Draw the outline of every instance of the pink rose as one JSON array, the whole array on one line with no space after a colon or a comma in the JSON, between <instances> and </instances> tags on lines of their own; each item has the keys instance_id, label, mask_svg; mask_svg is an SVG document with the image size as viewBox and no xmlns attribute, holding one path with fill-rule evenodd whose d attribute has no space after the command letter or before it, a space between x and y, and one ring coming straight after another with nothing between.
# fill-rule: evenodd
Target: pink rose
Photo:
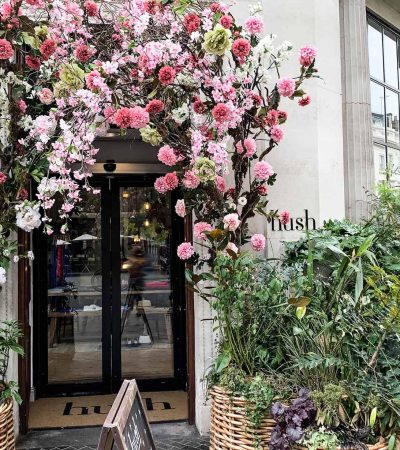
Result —
<instances>
[{"instance_id":1,"label":"pink rose","mask_svg":"<svg viewBox=\"0 0 400 450\"><path fill-rule=\"evenodd\" d=\"M173 148L167 145L161 147L158 152L158 160L168 166L174 166L177 162L177 158L175 152Z\"/></svg>"},{"instance_id":2,"label":"pink rose","mask_svg":"<svg viewBox=\"0 0 400 450\"><path fill-rule=\"evenodd\" d=\"M232 214L228 214L223 218L224 228L224 229L228 229L230 231L235 231L239 226L241 222L238 217L238 214L236 213L230 213Z\"/></svg>"},{"instance_id":3,"label":"pink rose","mask_svg":"<svg viewBox=\"0 0 400 450\"><path fill-rule=\"evenodd\" d=\"M264 181L268 180L268 178L274 174L274 173L273 169L271 165L265 161L260 161L255 164L254 169L254 175L257 181Z\"/></svg>"},{"instance_id":4,"label":"pink rose","mask_svg":"<svg viewBox=\"0 0 400 450\"><path fill-rule=\"evenodd\" d=\"M265 237L261 234L254 234L251 238L251 245L253 250L256 251L260 251L264 250L266 242L266 241Z\"/></svg>"},{"instance_id":5,"label":"pink rose","mask_svg":"<svg viewBox=\"0 0 400 450\"><path fill-rule=\"evenodd\" d=\"M9 59L14 56L14 51L12 46L10 42L8 40L4 39L0 39L0 60L5 60Z\"/></svg>"},{"instance_id":6,"label":"pink rose","mask_svg":"<svg viewBox=\"0 0 400 450\"><path fill-rule=\"evenodd\" d=\"M190 259L193 255L194 253L193 245L187 242L183 242L185 243L180 244L177 249L177 253L178 257L182 260L186 260Z\"/></svg>"},{"instance_id":7,"label":"pink rose","mask_svg":"<svg viewBox=\"0 0 400 450\"><path fill-rule=\"evenodd\" d=\"M301 65L307 67L311 65L316 57L317 53L317 52L315 47L311 45L307 45L299 49L299 61Z\"/></svg>"},{"instance_id":8,"label":"pink rose","mask_svg":"<svg viewBox=\"0 0 400 450\"><path fill-rule=\"evenodd\" d=\"M185 203L183 199L178 199L175 206L175 211L178 216L183 218L186 214L186 210Z\"/></svg>"},{"instance_id":9,"label":"pink rose","mask_svg":"<svg viewBox=\"0 0 400 450\"><path fill-rule=\"evenodd\" d=\"M49 105L54 101L54 97L53 93L50 89L46 88L42 88L38 93L38 97L41 103L48 105Z\"/></svg>"},{"instance_id":10,"label":"pink rose","mask_svg":"<svg viewBox=\"0 0 400 450\"><path fill-rule=\"evenodd\" d=\"M283 78L282 78L277 81L277 86L279 94L284 97L291 97L295 91L296 85L295 80L291 78L287 77Z\"/></svg>"},{"instance_id":11,"label":"pink rose","mask_svg":"<svg viewBox=\"0 0 400 450\"><path fill-rule=\"evenodd\" d=\"M206 240L207 236L206 238L205 232L212 231L213 227L209 224L206 222L199 222L194 225L193 230L194 235L196 239L205 240Z\"/></svg>"},{"instance_id":12,"label":"pink rose","mask_svg":"<svg viewBox=\"0 0 400 450\"><path fill-rule=\"evenodd\" d=\"M290 220L290 214L287 210L283 211L279 214L279 218L280 222L284 225L288 224Z\"/></svg>"}]
</instances>

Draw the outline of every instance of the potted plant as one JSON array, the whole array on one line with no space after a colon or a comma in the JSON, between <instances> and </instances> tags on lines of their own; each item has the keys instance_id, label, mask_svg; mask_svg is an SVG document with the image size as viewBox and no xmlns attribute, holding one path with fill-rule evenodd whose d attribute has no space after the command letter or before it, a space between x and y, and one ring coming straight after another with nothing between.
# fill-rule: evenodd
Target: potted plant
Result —
<instances>
[{"instance_id":1,"label":"potted plant","mask_svg":"<svg viewBox=\"0 0 400 450\"><path fill-rule=\"evenodd\" d=\"M7 381L7 372L9 364L10 352L14 352L23 356L23 349L18 342L22 335L19 327L17 321L7 321L1 323L0 330L0 449L5 449L7 450L15 448L15 441L13 415L13 398L17 403L21 403L21 398L18 392L18 386L15 381Z\"/></svg>"}]
</instances>

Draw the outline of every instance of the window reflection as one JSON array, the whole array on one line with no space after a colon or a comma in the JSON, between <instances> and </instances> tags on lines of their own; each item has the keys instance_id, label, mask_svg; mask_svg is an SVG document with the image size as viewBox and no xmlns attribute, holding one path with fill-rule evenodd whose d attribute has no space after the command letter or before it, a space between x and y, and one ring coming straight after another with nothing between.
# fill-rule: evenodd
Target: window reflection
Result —
<instances>
[{"instance_id":1,"label":"window reflection","mask_svg":"<svg viewBox=\"0 0 400 450\"><path fill-rule=\"evenodd\" d=\"M386 141L395 145L399 145L399 97L397 93L393 91L386 89L385 101L386 111Z\"/></svg>"},{"instance_id":2,"label":"window reflection","mask_svg":"<svg viewBox=\"0 0 400 450\"><path fill-rule=\"evenodd\" d=\"M371 21L368 26L368 38L369 60L370 73L372 77L377 79L383 81L383 59L382 42L382 38L381 27L377 24L375 22Z\"/></svg>"},{"instance_id":3,"label":"window reflection","mask_svg":"<svg viewBox=\"0 0 400 450\"><path fill-rule=\"evenodd\" d=\"M376 83L371 82L371 110L372 114L373 134L374 139L378 141L385 142L385 125L384 118L385 114L384 103L384 88Z\"/></svg>"},{"instance_id":4,"label":"window reflection","mask_svg":"<svg viewBox=\"0 0 400 450\"><path fill-rule=\"evenodd\" d=\"M396 35L385 29L384 40L384 56L385 78L385 82L390 85L397 88L398 86L398 80L397 49L397 44Z\"/></svg>"}]
</instances>

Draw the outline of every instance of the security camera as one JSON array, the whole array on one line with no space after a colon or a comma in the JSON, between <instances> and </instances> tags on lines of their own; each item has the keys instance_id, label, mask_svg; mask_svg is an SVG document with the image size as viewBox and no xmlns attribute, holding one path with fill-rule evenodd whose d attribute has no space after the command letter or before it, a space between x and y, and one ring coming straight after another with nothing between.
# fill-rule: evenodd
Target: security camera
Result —
<instances>
[{"instance_id":1,"label":"security camera","mask_svg":"<svg viewBox=\"0 0 400 450\"><path fill-rule=\"evenodd\" d=\"M106 163L104 163L103 167L106 173L111 173L115 172L116 168L116 165L115 160L106 160Z\"/></svg>"}]
</instances>

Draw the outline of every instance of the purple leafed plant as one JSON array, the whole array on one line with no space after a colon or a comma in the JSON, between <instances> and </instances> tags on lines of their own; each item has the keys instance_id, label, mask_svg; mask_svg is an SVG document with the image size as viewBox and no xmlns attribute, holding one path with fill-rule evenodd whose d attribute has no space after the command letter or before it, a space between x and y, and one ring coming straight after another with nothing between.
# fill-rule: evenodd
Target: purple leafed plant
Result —
<instances>
[{"instance_id":1,"label":"purple leafed plant","mask_svg":"<svg viewBox=\"0 0 400 450\"><path fill-rule=\"evenodd\" d=\"M277 423L272 433L269 445L271 450L282 450L291 448L291 445L301 440L304 434L306 428L314 423L316 416L316 408L309 395L309 389L302 388L298 393L298 397L293 400L289 406L285 405L278 401L272 405L271 411L274 419Z\"/></svg>"}]
</instances>

